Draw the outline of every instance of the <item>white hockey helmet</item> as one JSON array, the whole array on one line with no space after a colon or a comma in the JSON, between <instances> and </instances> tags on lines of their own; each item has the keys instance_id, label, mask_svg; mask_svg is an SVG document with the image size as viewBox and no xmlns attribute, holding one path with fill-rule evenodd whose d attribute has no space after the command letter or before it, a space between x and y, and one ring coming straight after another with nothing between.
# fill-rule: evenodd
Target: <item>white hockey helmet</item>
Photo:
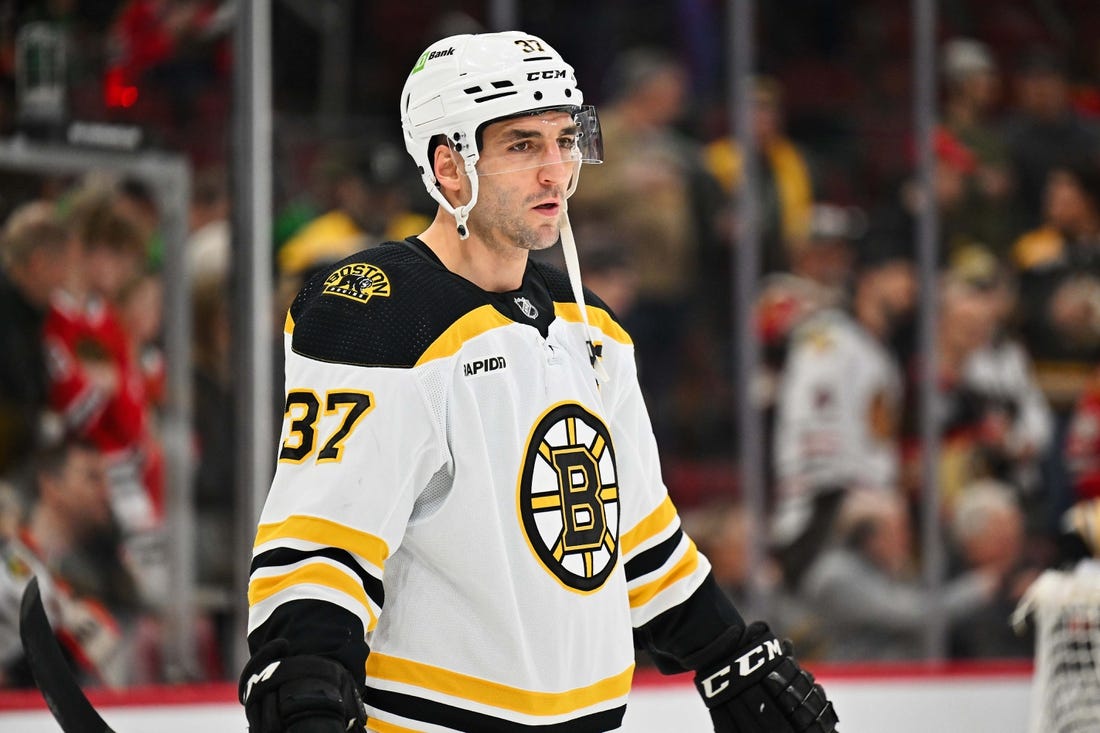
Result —
<instances>
[{"instance_id":1,"label":"white hockey helmet","mask_svg":"<svg viewBox=\"0 0 1100 733\"><path fill-rule=\"evenodd\" d=\"M583 96L577 85L573 68L545 41L526 33L511 31L494 33L455 35L436 42L421 54L404 85L401 100L401 119L406 148L416 163L428 193L455 218L460 237L468 236L466 220L478 197L478 175L475 166L479 158L480 130L488 123L510 117L558 109L571 112L577 126L577 135L569 155L577 164L566 195L575 190L581 162L602 162L602 143L598 118L593 107L583 105ZM471 201L456 207L448 202L437 185L433 170L433 138L443 135L452 149L461 156L471 183Z\"/></svg>"}]
</instances>

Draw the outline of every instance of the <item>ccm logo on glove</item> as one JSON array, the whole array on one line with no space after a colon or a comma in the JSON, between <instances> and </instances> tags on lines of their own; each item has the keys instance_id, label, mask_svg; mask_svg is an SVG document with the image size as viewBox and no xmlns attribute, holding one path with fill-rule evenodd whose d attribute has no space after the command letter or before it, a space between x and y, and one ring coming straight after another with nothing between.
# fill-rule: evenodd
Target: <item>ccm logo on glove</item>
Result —
<instances>
[{"instance_id":1,"label":"ccm logo on glove","mask_svg":"<svg viewBox=\"0 0 1100 733\"><path fill-rule=\"evenodd\" d=\"M769 661L783 655L780 641L776 639L771 639L755 647L743 655L734 660L739 676L746 677ZM707 698L712 698L727 688L730 684L728 677L732 670L733 664L725 666L701 681L704 693ZM721 680L719 684L715 688L715 680Z\"/></svg>"}]
</instances>

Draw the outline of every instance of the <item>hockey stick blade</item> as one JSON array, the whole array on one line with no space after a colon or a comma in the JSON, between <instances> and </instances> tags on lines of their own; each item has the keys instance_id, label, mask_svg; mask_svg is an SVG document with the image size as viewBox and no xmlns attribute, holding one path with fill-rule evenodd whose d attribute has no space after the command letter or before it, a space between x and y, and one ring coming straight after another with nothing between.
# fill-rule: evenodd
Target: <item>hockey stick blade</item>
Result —
<instances>
[{"instance_id":1,"label":"hockey stick blade","mask_svg":"<svg viewBox=\"0 0 1100 733\"><path fill-rule=\"evenodd\" d=\"M39 689L52 714L64 733L115 733L96 711L80 688L55 637L43 605L37 577L32 577L23 593L20 611L20 636L29 667Z\"/></svg>"}]
</instances>

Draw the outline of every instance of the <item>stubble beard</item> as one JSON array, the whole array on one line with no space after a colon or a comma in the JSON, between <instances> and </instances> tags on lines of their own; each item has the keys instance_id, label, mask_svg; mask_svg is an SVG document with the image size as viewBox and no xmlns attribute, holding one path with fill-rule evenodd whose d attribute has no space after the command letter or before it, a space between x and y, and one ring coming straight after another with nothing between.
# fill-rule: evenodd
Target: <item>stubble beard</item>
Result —
<instances>
[{"instance_id":1,"label":"stubble beard","mask_svg":"<svg viewBox=\"0 0 1100 733\"><path fill-rule=\"evenodd\" d=\"M524 201L518 211L515 203L510 203L506 194L503 192L486 198L482 197L470 213L471 230L476 231L489 249L501 253L517 250L536 251L547 249L557 242L559 235L559 227L556 220L547 222L541 226L534 226L524 219L530 211L530 207L538 202L543 196L533 197L531 201Z\"/></svg>"}]
</instances>

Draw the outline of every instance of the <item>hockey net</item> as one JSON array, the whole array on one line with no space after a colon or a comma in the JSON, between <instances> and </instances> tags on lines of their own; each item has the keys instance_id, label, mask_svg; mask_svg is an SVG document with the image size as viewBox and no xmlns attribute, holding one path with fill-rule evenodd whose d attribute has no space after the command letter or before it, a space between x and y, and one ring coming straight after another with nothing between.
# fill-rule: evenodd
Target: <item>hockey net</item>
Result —
<instances>
[{"instance_id":1,"label":"hockey net","mask_svg":"<svg viewBox=\"0 0 1100 733\"><path fill-rule=\"evenodd\" d=\"M1027 591L1014 615L1014 622L1022 625L1029 617L1036 629L1035 667L1031 696L1030 733L1082 733L1100 730L1100 563L1085 560L1070 572L1049 570L1043 573Z\"/></svg>"}]
</instances>

